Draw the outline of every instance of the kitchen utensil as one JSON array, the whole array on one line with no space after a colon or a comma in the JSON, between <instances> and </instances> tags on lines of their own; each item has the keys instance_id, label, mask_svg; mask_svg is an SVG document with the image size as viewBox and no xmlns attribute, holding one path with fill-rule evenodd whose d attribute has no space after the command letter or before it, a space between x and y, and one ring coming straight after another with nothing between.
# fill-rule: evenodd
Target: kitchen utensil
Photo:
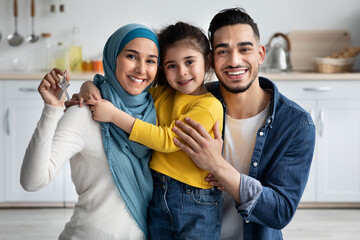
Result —
<instances>
[{"instance_id":1,"label":"kitchen utensil","mask_svg":"<svg viewBox=\"0 0 360 240\"><path fill-rule=\"evenodd\" d=\"M291 52L290 59L293 71L314 71L314 59L318 57L325 57L342 50L347 48L351 46L351 34L346 30L339 29L337 30L295 30L288 33L288 36L291 42Z\"/></svg>"},{"instance_id":2,"label":"kitchen utensil","mask_svg":"<svg viewBox=\"0 0 360 240\"><path fill-rule=\"evenodd\" d=\"M289 71L291 68L289 54L290 56L290 40L285 34L277 32L270 39L266 47L267 56L265 57L264 68L265 72L270 70L275 71ZM287 45L286 49L278 43L277 43L272 46L271 44L273 40L274 39L278 37L281 37L285 39Z\"/></svg>"},{"instance_id":3,"label":"kitchen utensil","mask_svg":"<svg viewBox=\"0 0 360 240\"><path fill-rule=\"evenodd\" d=\"M35 10L35 0L31 0L31 12L32 28L32 33L26 38L26 42L27 41L31 43L35 43L34 42L38 41L39 37L34 34L34 26Z\"/></svg>"},{"instance_id":4,"label":"kitchen utensil","mask_svg":"<svg viewBox=\"0 0 360 240\"><path fill-rule=\"evenodd\" d=\"M18 35L17 29L17 25L18 9L17 0L14 0L14 10L15 26L15 30L14 34L12 34L8 35L8 43L12 46L16 46L20 45L23 41L23 37L19 34Z\"/></svg>"}]
</instances>

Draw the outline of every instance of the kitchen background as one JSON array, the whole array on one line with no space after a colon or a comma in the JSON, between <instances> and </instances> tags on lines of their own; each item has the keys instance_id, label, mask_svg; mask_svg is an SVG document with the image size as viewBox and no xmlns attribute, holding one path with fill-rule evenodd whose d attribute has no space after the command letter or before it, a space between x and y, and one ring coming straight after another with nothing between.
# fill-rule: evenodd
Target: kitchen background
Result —
<instances>
[{"instance_id":1,"label":"kitchen background","mask_svg":"<svg viewBox=\"0 0 360 240\"><path fill-rule=\"evenodd\" d=\"M260 31L262 44L266 44L273 33L278 32L286 33L295 30L316 30L345 29L351 33L351 42L354 47L360 45L360 2L356 0L307 0L299 1L277 0L270 1L266 0L251 1L247 0L240 1L226 0L192 0L170 1L155 0L149 1L133 0L129 1L109 0L98 1L94 0L35 0L35 6L36 10L34 20L35 34L50 33L54 48L58 42L62 42L65 46L70 43L73 26L77 26L80 30L79 37L82 44L82 54L84 60L94 60L101 59L102 50L106 40L117 28L127 23L136 22L145 24L157 30L166 25L180 20L192 23L207 31L210 20L219 10L236 6L244 7L247 12L253 17L258 24ZM43 68L42 52L44 51L44 39L40 38L37 42L31 43L24 41L21 45L14 47L8 44L7 35L14 33L13 0L0 0L0 32L2 36L0 43L0 72L10 72L16 69L20 70L37 71ZM32 28L31 21L30 0L18 0L18 33L25 38L31 34ZM354 70L360 70L359 56L355 61ZM14 62L15 58L25 63ZM54 5L54 12L51 12L51 5Z\"/></svg>"},{"instance_id":2,"label":"kitchen background","mask_svg":"<svg viewBox=\"0 0 360 240\"><path fill-rule=\"evenodd\" d=\"M344 30L351 34L351 40L344 35L337 35L342 41L321 36L321 40L315 41L316 47L336 52L344 45L360 46L360 0L304 0L300 1L282 0L244 0L240 1L226 0L189 0L167 1L157 0L147 1L133 0L129 1L113 0L34 0L36 9L34 18L35 34L50 33L53 50L58 42L62 42L65 47L71 44L73 26L78 26L83 60L101 60L102 51L106 40L115 30L126 23L135 22L142 23L156 29L180 20L194 24L207 31L210 20L219 10L236 6L244 7L259 25L262 44L267 44L271 36L276 32L289 33L299 30ZM337 74L292 72L286 73L265 73L266 76L275 81L281 92L301 105L312 115L317 130L315 152L308 182L299 209L290 225L285 228L284 237L291 240L358 239L360 226L360 94L360 53L355 59L354 72ZM0 0L0 187L0 239L14 240L25 239L33 240L46 239L56 239L71 215L73 205L77 198L70 176L69 164L56 177L53 182L38 192L25 192L19 184L20 167L24 153L42 110L43 103L36 90L39 82L43 75L45 45L42 37L34 43L24 41L18 46L9 46L7 35L14 33L13 0ZM18 32L24 39L32 33L31 8L31 0L18 0ZM77 91L83 81L91 79L94 72L73 74L70 94ZM298 47L297 51L301 56L302 50ZM331 39L332 43L330 49L328 44Z\"/></svg>"}]
</instances>

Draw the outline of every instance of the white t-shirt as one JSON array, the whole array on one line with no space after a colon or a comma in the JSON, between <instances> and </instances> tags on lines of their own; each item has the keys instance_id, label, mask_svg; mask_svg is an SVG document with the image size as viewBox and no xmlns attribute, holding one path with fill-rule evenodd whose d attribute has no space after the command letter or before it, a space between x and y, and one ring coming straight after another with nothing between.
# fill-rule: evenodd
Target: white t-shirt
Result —
<instances>
[{"instance_id":1,"label":"white t-shirt","mask_svg":"<svg viewBox=\"0 0 360 240\"><path fill-rule=\"evenodd\" d=\"M225 119L224 140L224 147L223 156L236 170L243 174L248 175L251 161L256 140L257 132L260 128L264 126L266 120L269 116L269 104L262 112L250 118L244 119L233 119L226 115ZM221 240L238 240L243 239L243 220L241 216L237 211L235 207L234 201L230 194L224 191L223 195L224 199L223 208L223 218L221 232Z\"/></svg>"}]
</instances>

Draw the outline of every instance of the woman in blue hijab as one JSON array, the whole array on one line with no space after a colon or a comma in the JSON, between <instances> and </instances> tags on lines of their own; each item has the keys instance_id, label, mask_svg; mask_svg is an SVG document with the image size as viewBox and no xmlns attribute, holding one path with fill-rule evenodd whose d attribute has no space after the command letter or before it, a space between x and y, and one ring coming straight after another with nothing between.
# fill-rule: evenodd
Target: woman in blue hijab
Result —
<instances>
[{"instance_id":1,"label":"woman in blue hijab","mask_svg":"<svg viewBox=\"0 0 360 240\"><path fill-rule=\"evenodd\" d=\"M57 84L60 80L59 75L64 75L60 69L54 69L42 79L38 90L45 103L43 112L27 149L21 169L21 183L26 191L36 191L47 186L70 158L72 179L79 197L74 209L73 215L58 239L144 239L147 235L147 228L146 224L148 204L152 196L152 178L148 165L151 154L151 150L139 144L129 141L126 133L111 123L100 123L93 120L89 108L71 107L63 114L64 97L58 101L57 97L61 90ZM137 24L128 24L116 31L108 40L104 48L103 56L104 76L96 75L93 80L98 87L103 98L111 102L120 109L147 122L156 124L156 114L152 99L147 91L155 77L158 65L159 48L156 35L152 30L145 26ZM70 76L66 73L68 81Z\"/></svg>"}]
</instances>

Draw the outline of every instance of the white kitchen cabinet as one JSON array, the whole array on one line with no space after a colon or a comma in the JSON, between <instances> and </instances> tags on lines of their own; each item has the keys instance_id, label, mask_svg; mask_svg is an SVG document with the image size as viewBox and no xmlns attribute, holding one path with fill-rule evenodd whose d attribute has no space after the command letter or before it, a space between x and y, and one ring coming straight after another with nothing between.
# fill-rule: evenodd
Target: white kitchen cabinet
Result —
<instances>
[{"instance_id":1,"label":"white kitchen cabinet","mask_svg":"<svg viewBox=\"0 0 360 240\"><path fill-rule=\"evenodd\" d=\"M3 137L5 134L4 123L4 119L3 114L1 114L0 121L0 166L0 202L3 202L4 200L4 193L3 189L5 178L3 177L5 173L5 163L3 155L4 151L4 141ZM4 106L3 108L4 103L1 98L1 96L4 96L4 92L3 81L0 81L0 113L3 113L4 111Z\"/></svg>"},{"instance_id":2,"label":"white kitchen cabinet","mask_svg":"<svg viewBox=\"0 0 360 240\"><path fill-rule=\"evenodd\" d=\"M37 91L39 81L31 80L7 80L1 81L4 94L2 96L1 102L3 117L2 131L4 132L2 139L4 148L2 152L0 163L5 167L2 168L4 172L1 176L0 181L2 188L0 186L0 201L8 203L15 202L55 202L76 201L77 196L74 190L71 180L69 164L56 176L52 183L37 192L27 192L23 190L20 184L20 170L25 151L39 119L44 105L43 101ZM70 86L69 93L77 92L82 82L80 81L72 81Z\"/></svg>"},{"instance_id":3,"label":"white kitchen cabinet","mask_svg":"<svg viewBox=\"0 0 360 240\"><path fill-rule=\"evenodd\" d=\"M318 109L320 116L321 126L319 130L318 159L318 190L317 200L321 202L333 201L340 202L360 202L360 111L360 98L356 99L348 100L337 99L339 100L327 100L319 101ZM360 89L360 86L354 89Z\"/></svg>"},{"instance_id":4,"label":"white kitchen cabinet","mask_svg":"<svg viewBox=\"0 0 360 240\"><path fill-rule=\"evenodd\" d=\"M275 81L279 89L284 95L296 102L309 112L312 116L316 126L316 147L308 183L301 202L314 202L335 203L339 202L343 203L360 202L360 109L360 96L358 92L360 88L360 81L302 81L298 80L294 81L282 81Z\"/></svg>"}]
</instances>

